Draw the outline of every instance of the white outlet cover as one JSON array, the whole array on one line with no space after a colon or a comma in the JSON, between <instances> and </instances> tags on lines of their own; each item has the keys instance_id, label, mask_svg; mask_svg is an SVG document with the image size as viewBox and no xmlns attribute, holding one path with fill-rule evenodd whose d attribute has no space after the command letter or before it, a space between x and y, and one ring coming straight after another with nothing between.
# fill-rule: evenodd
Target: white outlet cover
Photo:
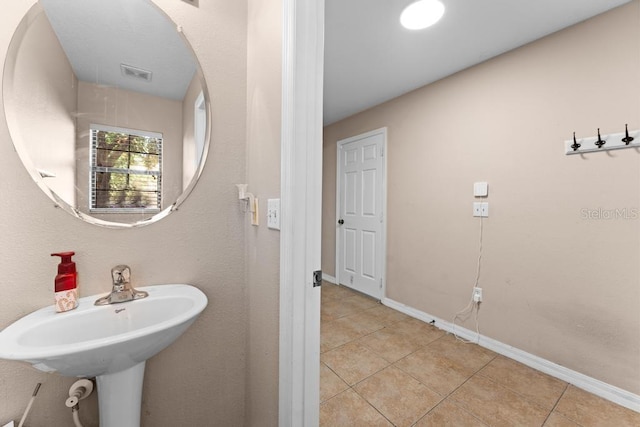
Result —
<instances>
[{"instance_id":1,"label":"white outlet cover","mask_svg":"<svg viewBox=\"0 0 640 427\"><path fill-rule=\"evenodd\" d=\"M476 217L488 217L489 209L489 207L488 202L474 202L473 205L473 216Z\"/></svg>"}]
</instances>

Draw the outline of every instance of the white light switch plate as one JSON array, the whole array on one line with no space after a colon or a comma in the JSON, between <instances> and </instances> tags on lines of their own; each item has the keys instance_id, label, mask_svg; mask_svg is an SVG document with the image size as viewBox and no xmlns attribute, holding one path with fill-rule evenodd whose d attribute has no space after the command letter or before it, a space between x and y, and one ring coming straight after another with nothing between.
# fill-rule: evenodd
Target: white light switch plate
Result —
<instances>
[{"instance_id":1,"label":"white light switch plate","mask_svg":"<svg viewBox=\"0 0 640 427\"><path fill-rule=\"evenodd\" d=\"M267 224L268 228L273 229L280 230L280 199L268 199L267 210Z\"/></svg>"},{"instance_id":2,"label":"white light switch plate","mask_svg":"<svg viewBox=\"0 0 640 427\"><path fill-rule=\"evenodd\" d=\"M486 182L475 182L474 185L474 196L477 197L487 197L488 195L488 183Z\"/></svg>"}]
</instances>

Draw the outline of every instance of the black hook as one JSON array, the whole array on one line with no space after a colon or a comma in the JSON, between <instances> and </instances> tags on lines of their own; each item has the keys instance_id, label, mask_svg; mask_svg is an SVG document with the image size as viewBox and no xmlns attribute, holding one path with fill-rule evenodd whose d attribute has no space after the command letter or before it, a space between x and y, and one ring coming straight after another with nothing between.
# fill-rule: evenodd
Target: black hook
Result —
<instances>
[{"instance_id":1,"label":"black hook","mask_svg":"<svg viewBox=\"0 0 640 427\"><path fill-rule=\"evenodd\" d=\"M634 138L629 136L628 127L627 123L626 125L625 123L625 137L621 140L626 143L624 144L627 145L634 140Z\"/></svg>"},{"instance_id":2,"label":"black hook","mask_svg":"<svg viewBox=\"0 0 640 427\"><path fill-rule=\"evenodd\" d=\"M598 139L595 143L595 145L599 148L600 148L607 143L606 142L601 139L599 128L598 129Z\"/></svg>"},{"instance_id":3,"label":"black hook","mask_svg":"<svg viewBox=\"0 0 640 427\"><path fill-rule=\"evenodd\" d=\"M577 143L575 135L575 132L573 132L573 145L572 143L571 148L574 150L572 151L577 151L581 146L581 144Z\"/></svg>"}]
</instances>

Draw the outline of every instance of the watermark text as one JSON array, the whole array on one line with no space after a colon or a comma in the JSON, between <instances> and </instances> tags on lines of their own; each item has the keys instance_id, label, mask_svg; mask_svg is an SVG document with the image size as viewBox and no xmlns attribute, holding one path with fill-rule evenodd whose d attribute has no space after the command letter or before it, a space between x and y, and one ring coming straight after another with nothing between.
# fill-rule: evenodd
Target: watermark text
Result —
<instances>
[{"instance_id":1,"label":"watermark text","mask_svg":"<svg viewBox=\"0 0 640 427\"><path fill-rule=\"evenodd\" d=\"M586 220L636 220L640 219L640 208L634 207L630 207L628 208L584 208L580 210L581 219Z\"/></svg>"}]
</instances>

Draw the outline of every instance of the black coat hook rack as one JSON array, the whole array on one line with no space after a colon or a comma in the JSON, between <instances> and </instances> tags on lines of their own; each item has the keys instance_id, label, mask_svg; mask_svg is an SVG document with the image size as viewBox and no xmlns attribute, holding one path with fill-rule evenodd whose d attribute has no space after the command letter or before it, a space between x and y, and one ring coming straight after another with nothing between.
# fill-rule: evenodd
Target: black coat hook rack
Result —
<instances>
[{"instance_id":1,"label":"black coat hook rack","mask_svg":"<svg viewBox=\"0 0 640 427\"><path fill-rule=\"evenodd\" d=\"M600 128L597 129L597 136L593 136L584 138L577 138L574 131L572 139L565 141L565 155L579 154L591 152L605 151L628 148L640 148L640 130L628 131L628 124L625 124L625 132L610 134L600 135Z\"/></svg>"},{"instance_id":2,"label":"black coat hook rack","mask_svg":"<svg viewBox=\"0 0 640 427\"><path fill-rule=\"evenodd\" d=\"M625 145L629 145L630 143L634 141L635 138L630 136L629 133L628 128L628 124L625 124L625 137L621 139L624 143L625 141ZM575 134L574 132L574 136L575 138Z\"/></svg>"},{"instance_id":3,"label":"black coat hook rack","mask_svg":"<svg viewBox=\"0 0 640 427\"><path fill-rule=\"evenodd\" d=\"M575 132L573 132L573 145L572 143L571 148L574 150L572 151L576 151L582 146L576 140Z\"/></svg>"},{"instance_id":4,"label":"black coat hook rack","mask_svg":"<svg viewBox=\"0 0 640 427\"><path fill-rule=\"evenodd\" d=\"M606 144L606 141L602 140L600 133L600 129L598 127L597 134L597 139L594 144L595 145L600 149L601 148Z\"/></svg>"}]
</instances>

